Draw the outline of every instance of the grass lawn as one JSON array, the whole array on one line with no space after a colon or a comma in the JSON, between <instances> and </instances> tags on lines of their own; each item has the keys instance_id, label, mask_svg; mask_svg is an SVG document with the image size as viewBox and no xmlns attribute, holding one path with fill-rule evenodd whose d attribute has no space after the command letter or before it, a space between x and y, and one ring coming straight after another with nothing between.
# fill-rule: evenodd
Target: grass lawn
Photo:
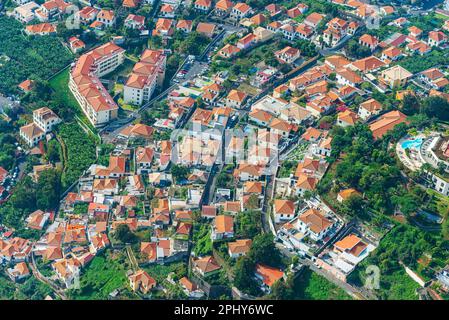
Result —
<instances>
[{"instance_id":1,"label":"grass lawn","mask_svg":"<svg viewBox=\"0 0 449 320\"><path fill-rule=\"evenodd\" d=\"M298 164L298 162L296 161L287 160L282 162L280 167L278 177L283 178L287 178L291 175L289 174L294 174Z\"/></svg>"},{"instance_id":2,"label":"grass lawn","mask_svg":"<svg viewBox=\"0 0 449 320\"><path fill-rule=\"evenodd\" d=\"M438 19L445 20L449 20L449 17L445 16L446 15L438 14L436 12L435 17Z\"/></svg>"},{"instance_id":3,"label":"grass lawn","mask_svg":"<svg viewBox=\"0 0 449 320\"><path fill-rule=\"evenodd\" d=\"M93 136L87 134L83 131L78 123L75 122L71 123L62 123L58 129L58 138L62 143L64 163L65 168L62 177L62 182L64 187L67 187L79 178L83 171L89 167L96 160L96 150L95 145L96 141Z\"/></svg>"},{"instance_id":4,"label":"grass lawn","mask_svg":"<svg viewBox=\"0 0 449 320\"><path fill-rule=\"evenodd\" d=\"M261 90L254 87L247 83L242 83L238 88L238 90L246 93L250 95L250 96L254 96L258 94Z\"/></svg>"},{"instance_id":5,"label":"grass lawn","mask_svg":"<svg viewBox=\"0 0 449 320\"><path fill-rule=\"evenodd\" d=\"M181 261L179 262L174 262L169 264L163 265L157 264L153 264L147 267L142 268L147 272L147 273L155 279L157 283L163 283L167 277L169 273L174 272L181 275L185 275L186 271L187 271L186 267L186 263L185 261Z\"/></svg>"},{"instance_id":6,"label":"grass lawn","mask_svg":"<svg viewBox=\"0 0 449 320\"><path fill-rule=\"evenodd\" d=\"M133 59L130 59L130 57L126 57L124 61L117 69L110 73L104 76L102 76L102 79L106 79L116 81L118 77L128 77L134 67L135 63L138 62Z\"/></svg>"},{"instance_id":7,"label":"grass lawn","mask_svg":"<svg viewBox=\"0 0 449 320\"><path fill-rule=\"evenodd\" d=\"M419 285L409 277L406 273L404 269L395 272L390 275L386 276L387 280L390 285L389 287L385 287L385 282L383 281L381 275L381 289L383 293L384 298L388 300L417 300L418 298L416 291L419 287Z\"/></svg>"},{"instance_id":8,"label":"grass lawn","mask_svg":"<svg viewBox=\"0 0 449 320\"><path fill-rule=\"evenodd\" d=\"M114 86L114 93L115 95L120 93L123 92L124 85L123 84L119 84L117 82Z\"/></svg>"},{"instance_id":9,"label":"grass lawn","mask_svg":"<svg viewBox=\"0 0 449 320\"><path fill-rule=\"evenodd\" d=\"M70 68L67 68L49 80L49 83L52 88L57 94L62 103L73 110L74 110L79 119L87 126L91 129L91 131L95 133L96 131L95 127L91 124L83 112L77 101L70 90L68 85L69 81L69 76Z\"/></svg>"},{"instance_id":10,"label":"grass lawn","mask_svg":"<svg viewBox=\"0 0 449 320\"><path fill-rule=\"evenodd\" d=\"M114 256L109 252L106 252L105 254L95 257L86 269L82 271L80 285L81 288L71 293L72 298L79 300L102 300L107 299L109 294L116 289L128 288L128 280L126 274L127 270L132 268L127 268L128 261L125 255L121 254Z\"/></svg>"},{"instance_id":11,"label":"grass lawn","mask_svg":"<svg viewBox=\"0 0 449 320\"><path fill-rule=\"evenodd\" d=\"M443 196L437 192L428 188L426 191L433 198L429 204L428 208L423 209L430 210L436 212L443 218L442 227L442 234L445 239L449 239L449 198Z\"/></svg>"},{"instance_id":12,"label":"grass lawn","mask_svg":"<svg viewBox=\"0 0 449 320\"><path fill-rule=\"evenodd\" d=\"M69 74L70 68L68 68L49 80L49 84L58 95L64 104L73 109L77 110L77 114L82 114L82 111L78 103L69 89L68 85L69 81Z\"/></svg>"},{"instance_id":13,"label":"grass lawn","mask_svg":"<svg viewBox=\"0 0 449 320\"><path fill-rule=\"evenodd\" d=\"M139 108L140 107L136 106L130 104L126 104L124 103L122 98L121 97L118 101L119 106L124 110L133 112L139 109Z\"/></svg>"},{"instance_id":14,"label":"grass lawn","mask_svg":"<svg viewBox=\"0 0 449 320\"><path fill-rule=\"evenodd\" d=\"M309 144L307 143L301 143L288 155L287 160L292 161L302 161L309 147Z\"/></svg>"},{"instance_id":15,"label":"grass lawn","mask_svg":"<svg viewBox=\"0 0 449 320\"><path fill-rule=\"evenodd\" d=\"M300 15L294 18L293 20L298 23L302 23L305 19L307 15L301 14Z\"/></svg>"},{"instance_id":16,"label":"grass lawn","mask_svg":"<svg viewBox=\"0 0 449 320\"><path fill-rule=\"evenodd\" d=\"M52 289L47 285L32 277L27 278L23 283L15 283L10 280L7 276L0 273L0 300L43 300L47 295L52 294Z\"/></svg>"},{"instance_id":17,"label":"grass lawn","mask_svg":"<svg viewBox=\"0 0 449 320\"><path fill-rule=\"evenodd\" d=\"M329 281L325 278L315 273L309 269L306 269L295 281L295 285L294 289L296 297L294 298L302 300L351 300L352 298L344 291Z\"/></svg>"}]
</instances>

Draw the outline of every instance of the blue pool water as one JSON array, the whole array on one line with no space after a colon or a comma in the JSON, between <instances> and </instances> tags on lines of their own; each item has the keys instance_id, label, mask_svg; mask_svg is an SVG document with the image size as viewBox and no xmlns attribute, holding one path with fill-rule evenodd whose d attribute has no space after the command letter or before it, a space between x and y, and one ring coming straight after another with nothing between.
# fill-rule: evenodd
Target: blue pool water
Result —
<instances>
[{"instance_id":1,"label":"blue pool water","mask_svg":"<svg viewBox=\"0 0 449 320\"><path fill-rule=\"evenodd\" d=\"M402 142L401 146L404 150L407 149L411 148L418 149L421 145L423 141L423 139L421 138L416 138L418 139L410 140L409 140Z\"/></svg>"}]
</instances>

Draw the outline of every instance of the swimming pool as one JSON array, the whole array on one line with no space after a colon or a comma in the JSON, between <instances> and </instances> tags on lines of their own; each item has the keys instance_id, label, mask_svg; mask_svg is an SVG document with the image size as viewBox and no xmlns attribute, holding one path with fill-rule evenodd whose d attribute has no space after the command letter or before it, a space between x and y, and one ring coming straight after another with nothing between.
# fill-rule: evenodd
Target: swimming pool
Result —
<instances>
[{"instance_id":1,"label":"swimming pool","mask_svg":"<svg viewBox=\"0 0 449 320\"><path fill-rule=\"evenodd\" d=\"M418 138L416 139L411 140L407 140L403 142L402 141L401 147L405 150L410 148L419 149L423 141L423 138Z\"/></svg>"}]
</instances>

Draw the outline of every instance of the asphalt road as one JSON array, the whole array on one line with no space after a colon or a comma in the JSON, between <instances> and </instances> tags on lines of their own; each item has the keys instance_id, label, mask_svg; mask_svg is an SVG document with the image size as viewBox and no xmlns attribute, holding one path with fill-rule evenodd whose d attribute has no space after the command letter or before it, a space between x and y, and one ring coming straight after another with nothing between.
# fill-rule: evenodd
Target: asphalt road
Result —
<instances>
[{"instance_id":1,"label":"asphalt road","mask_svg":"<svg viewBox=\"0 0 449 320\"><path fill-rule=\"evenodd\" d=\"M127 118L117 120L109 124L100 131L100 134L104 142L113 142L121 131L130 123L136 119L140 118L140 113L152 106L155 100L159 101L164 99L171 91L178 87L179 83L175 83L163 92L141 107L138 112L131 113ZM184 79L179 79L180 85L184 82L192 80L199 74L206 70L210 63L206 61L195 61L186 75ZM240 27L225 25L221 25L225 32L225 34L216 39L212 43L213 45L208 46L200 56L207 56L209 52L217 46L220 46L228 34L235 33L243 29Z\"/></svg>"},{"instance_id":2,"label":"asphalt road","mask_svg":"<svg viewBox=\"0 0 449 320\"><path fill-rule=\"evenodd\" d=\"M377 299L374 295L364 288L355 287L347 283L342 281L334 276L330 273L322 269L317 267L311 260L302 258L298 256L299 259L298 262L310 268L314 272L324 277L329 281L336 285L347 293L354 298L360 300L375 300ZM278 247L283 254L291 258L294 255L283 247L279 246Z\"/></svg>"}]
</instances>

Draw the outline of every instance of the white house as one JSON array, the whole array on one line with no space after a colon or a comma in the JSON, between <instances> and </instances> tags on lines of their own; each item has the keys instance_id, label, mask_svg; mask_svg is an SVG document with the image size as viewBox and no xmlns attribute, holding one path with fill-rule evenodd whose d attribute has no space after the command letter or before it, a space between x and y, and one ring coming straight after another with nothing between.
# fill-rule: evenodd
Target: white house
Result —
<instances>
[{"instance_id":1,"label":"white house","mask_svg":"<svg viewBox=\"0 0 449 320\"><path fill-rule=\"evenodd\" d=\"M327 219L321 212L315 209L310 209L300 215L297 221L297 229L304 234L309 235L311 239L315 241L319 241L323 239L331 229L334 224L331 220Z\"/></svg>"},{"instance_id":2,"label":"white house","mask_svg":"<svg viewBox=\"0 0 449 320\"><path fill-rule=\"evenodd\" d=\"M134 66L133 70L124 87L124 102L136 105L141 105L146 101L150 100L157 86L161 86L165 78L166 56L163 50L153 50L147 49L143 53L139 62Z\"/></svg>"}]
</instances>

